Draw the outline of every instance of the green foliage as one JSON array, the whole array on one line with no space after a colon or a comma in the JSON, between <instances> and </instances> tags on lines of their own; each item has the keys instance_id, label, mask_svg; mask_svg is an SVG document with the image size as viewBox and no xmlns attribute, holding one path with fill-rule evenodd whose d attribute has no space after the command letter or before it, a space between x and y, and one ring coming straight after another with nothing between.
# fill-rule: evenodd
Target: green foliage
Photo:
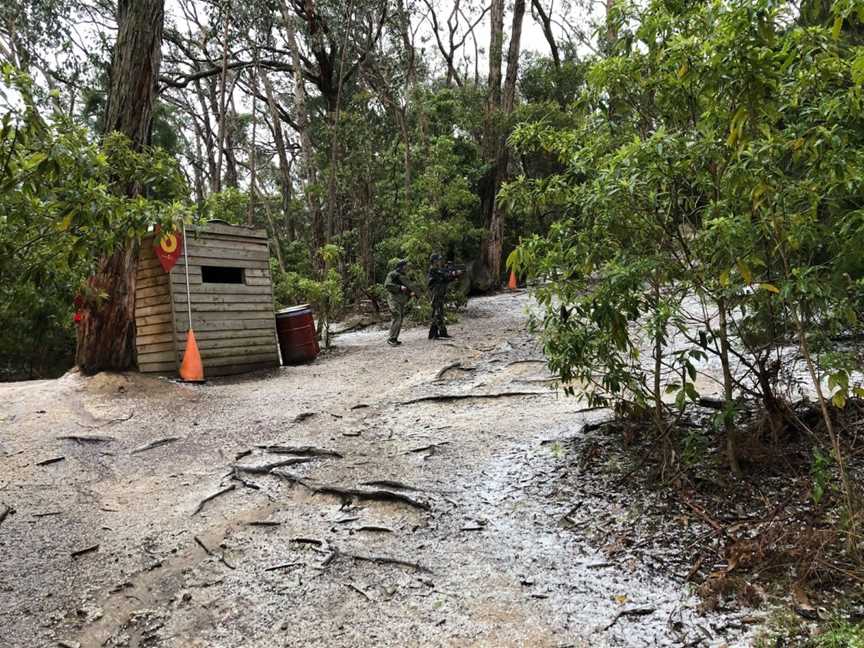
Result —
<instances>
[{"instance_id":1,"label":"green foliage","mask_svg":"<svg viewBox=\"0 0 864 648\"><path fill-rule=\"evenodd\" d=\"M310 304L318 321L318 332L326 348L329 347L329 327L332 319L344 302L343 279L336 267L343 253L341 248L332 244L327 244L318 251L324 263L324 269L321 278L317 279L302 275L293 271L282 272L276 263L271 260L271 272L274 284L274 298L278 309L303 304Z\"/></svg>"},{"instance_id":2,"label":"green foliage","mask_svg":"<svg viewBox=\"0 0 864 648\"><path fill-rule=\"evenodd\" d=\"M187 188L176 161L159 148L133 152L124 138L116 134L94 143L86 129L62 115L52 115L50 120L43 118L30 98L31 80L8 65L4 67L0 90L20 96L20 102L10 105L0 120L0 306L0 356L5 360L0 370L8 375L53 375L66 368L74 347L73 298L84 289L86 278L94 273L99 258L147 232L154 224L169 226L189 216L189 209L183 201ZM142 187L146 197L127 198L125 189L133 184Z\"/></svg>"},{"instance_id":3,"label":"green foliage","mask_svg":"<svg viewBox=\"0 0 864 648\"><path fill-rule=\"evenodd\" d=\"M528 236L507 263L521 274L552 279L536 291L545 313L539 321L550 366L593 402L614 404L621 412L665 407L654 386L661 381L681 405L699 398L694 377L708 355L739 361L744 371L734 377L734 391L759 395L769 407L779 379L769 359L801 329L822 372L833 372L839 407L857 386L849 384L830 354L833 336L859 332L864 282L858 251L864 242L861 198L864 193L864 96L856 78L859 53L849 39L828 27L802 27L789 23L795 12L791 4L754 0L741 3L692 3L682 7L654 1L626 22L633 27L634 47L588 66L585 87L570 109L571 127L547 116L519 125L511 140L520 152L540 152L557 160L561 169L538 177L521 177L504 190L504 197L517 211L553 210L561 216L546 236ZM718 307L730 322L728 332L717 320Z\"/></svg>"}]
</instances>

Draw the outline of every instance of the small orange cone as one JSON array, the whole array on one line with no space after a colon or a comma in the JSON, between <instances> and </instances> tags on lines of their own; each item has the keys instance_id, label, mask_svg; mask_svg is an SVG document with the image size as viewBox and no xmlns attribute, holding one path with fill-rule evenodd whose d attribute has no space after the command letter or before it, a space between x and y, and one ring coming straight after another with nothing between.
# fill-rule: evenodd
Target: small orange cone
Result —
<instances>
[{"instance_id":1,"label":"small orange cone","mask_svg":"<svg viewBox=\"0 0 864 648\"><path fill-rule=\"evenodd\" d=\"M514 272L512 271L511 271L508 284L508 288L511 290L516 290L517 288L517 280Z\"/></svg>"},{"instance_id":2,"label":"small orange cone","mask_svg":"<svg viewBox=\"0 0 864 648\"><path fill-rule=\"evenodd\" d=\"M187 338L186 347L183 360L179 370L179 374L182 380L188 382L204 382L204 374L203 367L199 351L193 330L190 328L187 333Z\"/></svg>"}]
</instances>

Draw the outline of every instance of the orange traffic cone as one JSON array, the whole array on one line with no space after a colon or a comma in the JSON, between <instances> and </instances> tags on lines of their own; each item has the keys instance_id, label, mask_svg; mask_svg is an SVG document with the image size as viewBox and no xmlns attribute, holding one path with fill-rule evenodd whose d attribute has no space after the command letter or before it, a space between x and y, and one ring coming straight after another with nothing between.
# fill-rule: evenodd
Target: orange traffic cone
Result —
<instances>
[{"instance_id":1,"label":"orange traffic cone","mask_svg":"<svg viewBox=\"0 0 864 648\"><path fill-rule=\"evenodd\" d=\"M517 288L517 280L514 272L512 271L511 271L508 284L508 288L511 290L516 290Z\"/></svg>"},{"instance_id":2,"label":"orange traffic cone","mask_svg":"<svg viewBox=\"0 0 864 648\"><path fill-rule=\"evenodd\" d=\"M199 351L193 330L190 328L187 333L187 341L184 356L179 372L181 379L187 382L204 382L204 374L203 367Z\"/></svg>"}]
</instances>

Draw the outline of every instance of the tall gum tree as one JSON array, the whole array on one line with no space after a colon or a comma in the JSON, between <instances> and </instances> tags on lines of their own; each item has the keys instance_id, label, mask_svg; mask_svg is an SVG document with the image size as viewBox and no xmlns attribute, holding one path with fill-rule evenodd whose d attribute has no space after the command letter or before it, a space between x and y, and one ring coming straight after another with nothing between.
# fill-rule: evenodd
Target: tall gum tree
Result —
<instances>
[{"instance_id":1,"label":"tall gum tree","mask_svg":"<svg viewBox=\"0 0 864 648\"><path fill-rule=\"evenodd\" d=\"M164 17L164 0L119 0L117 8L118 32L113 54L105 121L105 133L119 132L129 138L133 150L139 151L150 143L152 114L161 60L161 47ZM91 280L92 287L102 295L94 300L78 328L76 363L85 373L95 373L104 370L124 370L133 367L135 362L135 281L138 258L138 241L123 240L115 251L100 261L99 269ZM116 187L117 192L133 197L142 195L145 189L139 181Z\"/></svg>"}]
</instances>

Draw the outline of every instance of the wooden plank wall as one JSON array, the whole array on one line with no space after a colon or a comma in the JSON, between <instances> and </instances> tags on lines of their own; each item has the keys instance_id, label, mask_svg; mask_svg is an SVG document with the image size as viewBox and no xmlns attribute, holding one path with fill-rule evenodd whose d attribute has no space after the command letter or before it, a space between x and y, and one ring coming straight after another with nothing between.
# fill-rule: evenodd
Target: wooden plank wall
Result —
<instances>
[{"instance_id":1,"label":"wooden plank wall","mask_svg":"<svg viewBox=\"0 0 864 648\"><path fill-rule=\"evenodd\" d=\"M189 275L194 328L206 375L211 376L238 373L259 368L277 366L278 359L268 243L265 231L210 223L197 234L191 229L187 231L187 243L190 260ZM185 350L185 336L188 325L185 261L182 257L171 273L179 357ZM203 265L244 268L245 284L202 283L201 269Z\"/></svg>"},{"instance_id":2,"label":"wooden plank wall","mask_svg":"<svg viewBox=\"0 0 864 648\"><path fill-rule=\"evenodd\" d=\"M160 265L153 249L153 236L143 238L140 249L136 283L136 340L138 367L141 372L174 372L178 369L177 350L169 276Z\"/></svg>"}]
</instances>

